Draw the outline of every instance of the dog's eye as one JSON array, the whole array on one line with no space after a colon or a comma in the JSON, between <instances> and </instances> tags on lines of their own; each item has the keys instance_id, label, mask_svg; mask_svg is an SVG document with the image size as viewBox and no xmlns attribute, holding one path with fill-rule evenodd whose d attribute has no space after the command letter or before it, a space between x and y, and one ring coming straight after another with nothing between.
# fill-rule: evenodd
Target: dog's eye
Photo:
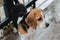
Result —
<instances>
[{"instance_id":1,"label":"dog's eye","mask_svg":"<svg viewBox=\"0 0 60 40\"><path fill-rule=\"evenodd\" d=\"M38 21L42 20L41 16L38 20Z\"/></svg>"}]
</instances>

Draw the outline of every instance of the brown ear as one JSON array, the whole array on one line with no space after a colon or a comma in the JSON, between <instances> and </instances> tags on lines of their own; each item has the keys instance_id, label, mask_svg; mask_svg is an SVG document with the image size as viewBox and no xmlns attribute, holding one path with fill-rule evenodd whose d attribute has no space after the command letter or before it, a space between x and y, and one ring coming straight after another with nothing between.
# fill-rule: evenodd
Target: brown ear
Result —
<instances>
[{"instance_id":1,"label":"brown ear","mask_svg":"<svg viewBox=\"0 0 60 40\"><path fill-rule=\"evenodd\" d=\"M35 29L37 25L37 22L35 18L31 16L26 18L26 23L31 27Z\"/></svg>"}]
</instances>

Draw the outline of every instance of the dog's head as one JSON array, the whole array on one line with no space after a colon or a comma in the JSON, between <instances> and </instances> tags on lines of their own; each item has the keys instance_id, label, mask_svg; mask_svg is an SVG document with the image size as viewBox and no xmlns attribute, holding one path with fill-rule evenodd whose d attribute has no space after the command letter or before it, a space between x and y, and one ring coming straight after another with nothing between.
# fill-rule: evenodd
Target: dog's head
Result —
<instances>
[{"instance_id":1,"label":"dog's head","mask_svg":"<svg viewBox=\"0 0 60 40\"><path fill-rule=\"evenodd\" d=\"M30 12L25 20L28 25L34 29L38 26L42 28L45 28L49 26L49 25L45 20L44 15L41 9L36 8L34 9Z\"/></svg>"}]
</instances>

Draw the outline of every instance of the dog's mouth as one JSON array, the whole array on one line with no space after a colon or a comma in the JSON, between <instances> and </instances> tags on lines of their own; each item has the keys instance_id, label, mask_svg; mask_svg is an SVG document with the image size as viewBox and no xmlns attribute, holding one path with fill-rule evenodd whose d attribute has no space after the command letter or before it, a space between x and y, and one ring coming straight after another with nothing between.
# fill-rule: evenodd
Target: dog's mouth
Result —
<instances>
[{"instance_id":1,"label":"dog's mouth","mask_svg":"<svg viewBox=\"0 0 60 40\"><path fill-rule=\"evenodd\" d=\"M39 27L44 29L49 27L50 24L46 22L42 21L44 22L39 23L39 25L36 25Z\"/></svg>"}]
</instances>

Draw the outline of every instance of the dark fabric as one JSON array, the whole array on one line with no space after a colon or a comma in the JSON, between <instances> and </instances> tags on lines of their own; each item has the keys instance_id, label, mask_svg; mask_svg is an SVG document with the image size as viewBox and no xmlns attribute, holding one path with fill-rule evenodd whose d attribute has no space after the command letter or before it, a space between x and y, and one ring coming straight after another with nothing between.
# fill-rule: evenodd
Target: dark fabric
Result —
<instances>
[{"instance_id":1,"label":"dark fabric","mask_svg":"<svg viewBox=\"0 0 60 40\"><path fill-rule=\"evenodd\" d=\"M27 13L27 9L26 8L23 4L19 3L18 2L15 6L15 10L16 14L18 12L19 14L22 13L20 14L25 13L26 14Z\"/></svg>"},{"instance_id":2,"label":"dark fabric","mask_svg":"<svg viewBox=\"0 0 60 40\"><path fill-rule=\"evenodd\" d=\"M11 15L13 15L13 14L11 14L11 10L15 8L14 2L15 2L15 4L19 3L18 0L4 0L4 5L5 5L5 7L7 7L7 10L8 10L9 14L8 13L9 17L12 17ZM15 1L13 2L13 1Z\"/></svg>"},{"instance_id":3,"label":"dark fabric","mask_svg":"<svg viewBox=\"0 0 60 40\"><path fill-rule=\"evenodd\" d=\"M14 25L17 28L17 19L18 19L18 14L14 13L15 10L15 5L14 5L14 2L15 2L15 4L19 3L18 0L4 0L4 4L8 11L8 15L10 19L12 19L13 20L13 23ZM15 1L13 2L13 1Z\"/></svg>"},{"instance_id":4,"label":"dark fabric","mask_svg":"<svg viewBox=\"0 0 60 40\"><path fill-rule=\"evenodd\" d=\"M22 16L26 15L27 11L24 5L19 3L14 6L16 7L11 10L13 23L14 23L14 27L15 25L17 29L17 24L16 26L17 22L18 17L22 17Z\"/></svg>"},{"instance_id":5,"label":"dark fabric","mask_svg":"<svg viewBox=\"0 0 60 40\"><path fill-rule=\"evenodd\" d=\"M16 28L18 28L17 25L18 15L20 17L24 16L27 12L27 11L24 5L18 2L20 1L16 0L4 0L4 4L7 9L9 13L8 14L9 18L13 20L13 23ZM15 1L15 5L14 3ZM13 3L13 1L14 1L14 2Z\"/></svg>"}]
</instances>

